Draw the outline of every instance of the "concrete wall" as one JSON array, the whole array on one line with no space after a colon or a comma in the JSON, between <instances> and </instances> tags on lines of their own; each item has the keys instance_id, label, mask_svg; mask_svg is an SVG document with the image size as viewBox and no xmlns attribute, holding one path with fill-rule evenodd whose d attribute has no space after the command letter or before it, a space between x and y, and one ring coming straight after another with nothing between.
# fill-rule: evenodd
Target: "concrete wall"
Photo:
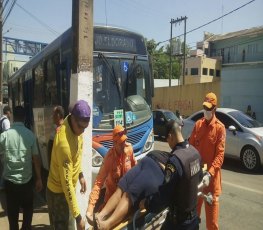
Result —
<instances>
[{"instance_id":1,"label":"concrete wall","mask_svg":"<svg viewBox=\"0 0 263 230\"><path fill-rule=\"evenodd\" d=\"M202 105L204 98L206 94L212 91L217 95L220 95L220 82L214 82L212 83L203 83L180 86L169 87L157 88L154 89L155 95L153 99L153 109L156 109L158 107L170 110L174 112L179 109L180 114L185 116L189 116L193 113L202 109ZM220 96L218 99L218 104L220 107Z\"/></svg>"},{"instance_id":2,"label":"concrete wall","mask_svg":"<svg viewBox=\"0 0 263 230\"><path fill-rule=\"evenodd\" d=\"M236 65L224 66L222 73L223 77L222 76L221 89L221 101L222 107L228 107L237 109L245 112L247 110L247 106L251 104L252 112L255 112L257 120L263 122L263 63L259 64L249 65Z\"/></svg>"}]
</instances>

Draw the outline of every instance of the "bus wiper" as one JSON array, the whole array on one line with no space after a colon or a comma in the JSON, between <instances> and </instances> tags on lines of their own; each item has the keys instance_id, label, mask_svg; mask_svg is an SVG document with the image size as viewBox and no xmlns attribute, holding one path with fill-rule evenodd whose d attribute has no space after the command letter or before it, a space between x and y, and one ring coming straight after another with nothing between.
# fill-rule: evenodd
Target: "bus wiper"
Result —
<instances>
[{"instance_id":1,"label":"bus wiper","mask_svg":"<svg viewBox=\"0 0 263 230\"><path fill-rule=\"evenodd\" d=\"M133 74L137 66L135 66L136 64L137 59L137 55L134 55L133 61L132 64L132 68L128 75L128 81Z\"/></svg>"},{"instance_id":2,"label":"bus wiper","mask_svg":"<svg viewBox=\"0 0 263 230\"><path fill-rule=\"evenodd\" d=\"M133 57L131 72L130 70L127 75L126 86L125 95L126 99L128 97L129 81L130 81L132 76L134 72L137 68L136 64L137 56L138 55L134 55L134 59Z\"/></svg>"},{"instance_id":3,"label":"bus wiper","mask_svg":"<svg viewBox=\"0 0 263 230\"><path fill-rule=\"evenodd\" d=\"M113 66L111 66L104 54L100 52L99 54L98 52L98 58L103 60L103 61L106 65L112 78L113 78L114 82L117 87L117 92L118 90L119 97L121 100L122 102L121 92L121 88L118 82L118 80L114 70Z\"/></svg>"}]
</instances>

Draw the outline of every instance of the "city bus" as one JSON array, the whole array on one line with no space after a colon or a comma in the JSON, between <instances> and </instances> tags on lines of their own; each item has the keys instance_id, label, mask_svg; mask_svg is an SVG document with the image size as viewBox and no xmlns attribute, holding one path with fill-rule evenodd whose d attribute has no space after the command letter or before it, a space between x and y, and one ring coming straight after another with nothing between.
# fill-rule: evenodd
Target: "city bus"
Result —
<instances>
[{"instance_id":1,"label":"city bus","mask_svg":"<svg viewBox=\"0 0 263 230\"><path fill-rule=\"evenodd\" d=\"M109 148L113 147L112 134L112 130L116 124L121 124L125 126L127 131L128 141L132 144L135 156L138 160L144 156L153 149L154 142L153 129L153 122L151 108L151 102L153 94L153 81L151 71L149 58L143 36L139 34L123 29L111 27L98 26L94 26L94 39L93 43L94 47L93 58L93 126L92 133L93 137L92 142L92 169L93 177L96 175ZM70 84L72 57L72 31L71 27L39 53L33 57L11 77L8 82L9 105L13 107L19 105L24 106L26 111L26 126L32 130L37 136L43 167L48 171L47 144L53 129L52 119L51 118L54 105L62 105L67 113L69 105Z\"/></svg>"}]
</instances>

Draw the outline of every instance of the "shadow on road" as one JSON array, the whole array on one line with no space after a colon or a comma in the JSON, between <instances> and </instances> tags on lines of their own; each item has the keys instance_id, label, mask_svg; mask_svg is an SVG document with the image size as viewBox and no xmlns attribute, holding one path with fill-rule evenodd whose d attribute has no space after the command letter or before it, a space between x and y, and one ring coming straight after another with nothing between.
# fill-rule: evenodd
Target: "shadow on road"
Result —
<instances>
[{"instance_id":1,"label":"shadow on road","mask_svg":"<svg viewBox=\"0 0 263 230\"><path fill-rule=\"evenodd\" d=\"M235 159L227 158L225 156L223 165L222 167L223 169L231 171L242 174L255 175L263 175L263 167L260 168L259 171L255 172L250 172L244 168L239 160Z\"/></svg>"},{"instance_id":2,"label":"shadow on road","mask_svg":"<svg viewBox=\"0 0 263 230\"><path fill-rule=\"evenodd\" d=\"M166 139L163 137L158 136L154 136L154 139L155 141L166 142Z\"/></svg>"}]
</instances>

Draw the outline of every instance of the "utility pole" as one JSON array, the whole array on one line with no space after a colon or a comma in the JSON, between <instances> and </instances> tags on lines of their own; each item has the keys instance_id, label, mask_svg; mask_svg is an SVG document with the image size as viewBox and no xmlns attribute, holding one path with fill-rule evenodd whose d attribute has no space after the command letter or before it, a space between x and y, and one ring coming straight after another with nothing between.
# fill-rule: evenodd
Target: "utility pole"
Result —
<instances>
[{"instance_id":1,"label":"utility pole","mask_svg":"<svg viewBox=\"0 0 263 230\"><path fill-rule=\"evenodd\" d=\"M169 87L171 87L172 70L172 38L173 40L172 33L172 25L174 24L181 23L183 21L185 22L184 31L184 52L183 56L184 54L183 69L183 86L184 84L185 68L185 63L186 47L186 21L187 17L186 16L184 17L181 16L181 18L173 19L172 18L170 22L171 24L170 44L170 70L169 83Z\"/></svg>"},{"instance_id":2,"label":"utility pole","mask_svg":"<svg viewBox=\"0 0 263 230\"><path fill-rule=\"evenodd\" d=\"M3 16L2 18L3 12L2 14L3 10L3 0L0 0L0 103L3 103L3 59L2 48L3 44L2 43L3 39L2 39L3 23Z\"/></svg>"},{"instance_id":3,"label":"utility pole","mask_svg":"<svg viewBox=\"0 0 263 230\"><path fill-rule=\"evenodd\" d=\"M72 49L72 72L70 82L70 103L75 103L77 100L82 99L87 101L92 111L93 105L93 0L72 0L72 34L73 38ZM82 165L83 173L85 177L87 184L87 190L85 195L80 194L80 187L79 182L76 189L77 197L82 216L85 217L88 201L88 195L91 191L92 175L92 119L91 119L88 127L84 133L84 137L82 161ZM91 115L92 118L92 112Z\"/></svg>"},{"instance_id":4,"label":"utility pole","mask_svg":"<svg viewBox=\"0 0 263 230\"><path fill-rule=\"evenodd\" d=\"M186 23L187 17L185 17L183 18L184 22L184 40L183 55L183 74L182 85L186 84L185 83L185 73L186 57Z\"/></svg>"},{"instance_id":5,"label":"utility pole","mask_svg":"<svg viewBox=\"0 0 263 230\"><path fill-rule=\"evenodd\" d=\"M171 19L170 24L171 24L170 35L170 67L169 82L169 87L171 87L172 72L172 26L174 22L175 24L175 20L173 19Z\"/></svg>"}]
</instances>

